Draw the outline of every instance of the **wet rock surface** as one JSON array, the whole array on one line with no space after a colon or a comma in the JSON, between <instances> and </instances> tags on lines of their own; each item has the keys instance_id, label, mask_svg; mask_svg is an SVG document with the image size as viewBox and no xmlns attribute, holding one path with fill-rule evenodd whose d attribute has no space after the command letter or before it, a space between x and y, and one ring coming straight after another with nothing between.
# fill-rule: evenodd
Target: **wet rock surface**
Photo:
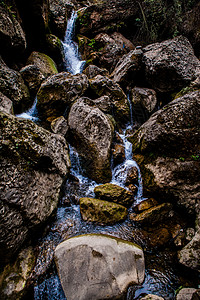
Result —
<instances>
[{"instance_id":1,"label":"wet rock surface","mask_svg":"<svg viewBox=\"0 0 200 300\"><path fill-rule=\"evenodd\" d=\"M76 299L84 300L89 299L121 299L129 284L135 284L142 283L144 276L144 258L142 249L135 244L131 243L115 238L103 235L94 235L77 236L62 243L55 249L55 258L62 286L66 296L69 300ZM73 264L67 263L73 260ZM77 273L77 269L80 271Z\"/></svg>"},{"instance_id":2,"label":"wet rock surface","mask_svg":"<svg viewBox=\"0 0 200 300\"><path fill-rule=\"evenodd\" d=\"M34 230L38 226L47 220L57 206L61 186L66 175L67 175L70 165L68 150L65 140L61 136L53 134L39 127L29 120L19 119L15 117L1 112L1 169L1 183L0 187L1 193L1 207L0 226L1 238L0 243L1 257L6 259L17 251L30 233L30 230Z\"/></svg>"},{"instance_id":3,"label":"wet rock surface","mask_svg":"<svg viewBox=\"0 0 200 300\"><path fill-rule=\"evenodd\" d=\"M86 75L82 74L72 75L67 72L63 72L57 74L50 77L42 83L41 87L37 94L38 102L38 110L43 116L51 121L55 118L65 114L66 110L69 109L73 102L81 96L85 91L88 87L89 83Z\"/></svg>"},{"instance_id":4,"label":"wet rock surface","mask_svg":"<svg viewBox=\"0 0 200 300\"><path fill-rule=\"evenodd\" d=\"M69 114L68 121L70 131L71 141L83 159L84 167L89 177L98 182L106 182L110 181L111 177L110 160L110 150L112 141L113 133L113 126L109 118L100 110L94 104L90 99L86 98L82 98L77 101L72 106Z\"/></svg>"},{"instance_id":5,"label":"wet rock surface","mask_svg":"<svg viewBox=\"0 0 200 300\"><path fill-rule=\"evenodd\" d=\"M107 201L116 203L129 207L132 205L134 200L133 193L115 184L108 183L106 184L95 187L94 191L95 193L96 198Z\"/></svg>"},{"instance_id":6,"label":"wet rock surface","mask_svg":"<svg viewBox=\"0 0 200 300\"><path fill-rule=\"evenodd\" d=\"M0 91L0 111L2 111L6 113L13 114L13 104L11 100L3 94Z\"/></svg>"},{"instance_id":7,"label":"wet rock surface","mask_svg":"<svg viewBox=\"0 0 200 300\"><path fill-rule=\"evenodd\" d=\"M122 221L126 218L128 213L126 208L123 206L115 203L102 200L94 198L81 198L80 201L80 207L81 215L84 221L91 222L95 222L102 225L110 224L114 224L118 222Z\"/></svg>"}]
</instances>

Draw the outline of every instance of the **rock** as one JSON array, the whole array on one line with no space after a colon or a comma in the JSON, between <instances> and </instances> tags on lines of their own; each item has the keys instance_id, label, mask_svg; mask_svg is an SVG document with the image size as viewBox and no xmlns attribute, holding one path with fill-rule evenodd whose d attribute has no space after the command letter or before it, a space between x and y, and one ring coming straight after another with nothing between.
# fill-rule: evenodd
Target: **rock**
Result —
<instances>
[{"instance_id":1,"label":"rock","mask_svg":"<svg viewBox=\"0 0 200 300\"><path fill-rule=\"evenodd\" d=\"M0 91L0 111L1 111L5 112L9 114L13 114L13 105L12 101L3 94Z\"/></svg>"},{"instance_id":2,"label":"rock","mask_svg":"<svg viewBox=\"0 0 200 300\"><path fill-rule=\"evenodd\" d=\"M131 192L115 184L107 183L99 186L96 186L94 190L96 198L103 200L120 204L127 207L131 206L134 200L133 195Z\"/></svg>"},{"instance_id":3,"label":"rock","mask_svg":"<svg viewBox=\"0 0 200 300\"><path fill-rule=\"evenodd\" d=\"M194 270L196 270L200 272L200 230L197 230L197 231L191 241L179 252L178 257L180 263L185 266Z\"/></svg>"},{"instance_id":4,"label":"rock","mask_svg":"<svg viewBox=\"0 0 200 300\"><path fill-rule=\"evenodd\" d=\"M143 282L145 269L143 252L141 248L135 244L109 236L93 234L91 235L85 235L71 238L58 245L55 251L55 259L61 282L66 298L70 300L86 300L91 299L95 300L104 299L121 299L125 293L127 288L131 284L140 284Z\"/></svg>"},{"instance_id":5,"label":"rock","mask_svg":"<svg viewBox=\"0 0 200 300\"><path fill-rule=\"evenodd\" d=\"M28 89L23 80L20 73L9 68L0 57L0 92L1 92L11 100L12 100L14 107L17 113L18 112L25 110L31 103L31 101Z\"/></svg>"},{"instance_id":6,"label":"rock","mask_svg":"<svg viewBox=\"0 0 200 300\"><path fill-rule=\"evenodd\" d=\"M149 294L141 298L139 299L141 300L164 300L164 298L156 295L150 294Z\"/></svg>"},{"instance_id":7,"label":"rock","mask_svg":"<svg viewBox=\"0 0 200 300\"><path fill-rule=\"evenodd\" d=\"M144 200L135 206L134 209L135 212L138 213L142 212L151 208L158 205L158 203L155 199L151 198L150 199Z\"/></svg>"},{"instance_id":8,"label":"rock","mask_svg":"<svg viewBox=\"0 0 200 300\"><path fill-rule=\"evenodd\" d=\"M40 87L42 82L44 81L45 77L44 75L38 66L34 65L28 65L24 67L20 70L20 73L24 81L27 85L29 87L30 91L31 92L33 96L35 96Z\"/></svg>"},{"instance_id":9,"label":"rock","mask_svg":"<svg viewBox=\"0 0 200 300\"><path fill-rule=\"evenodd\" d=\"M186 154L190 151L191 147L194 154L198 148L199 140L199 135L198 126L200 115L200 90L186 95L173 101L152 115L148 121L140 127L140 129L133 135L132 139L130 139L133 143L133 152L140 148L140 153L145 153L146 151L155 153L156 152L169 155L171 156L177 154L177 149L179 149L179 156L182 152Z\"/></svg>"},{"instance_id":10,"label":"rock","mask_svg":"<svg viewBox=\"0 0 200 300\"><path fill-rule=\"evenodd\" d=\"M35 52L32 52L27 61L27 65L34 65L38 67L38 68L45 78L45 79L50 76L58 73L58 71L54 61L48 56L46 54L34 51Z\"/></svg>"},{"instance_id":11,"label":"rock","mask_svg":"<svg viewBox=\"0 0 200 300\"><path fill-rule=\"evenodd\" d=\"M17 52L18 54L26 49L26 39L25 34L22 28L17 16L16 15L15 7L13 12L13 6L9 6L6 2L2 1L0 4L0 36L1 48L1 52L4 52L4 54Z\"/></svg>"},{"instance_id":12,"label":"rock","mask_svg":"<svg viewBox=\"0 0 200 300\"><path fill-rule=\"evenodd\" d=\"M63 38L64 37L67 26L67 20L71 13L74 7L71 1L61 0L49 0L50 18L50 26L54 34L58 36L59 38Z\"/></svg>"},{"instance_id":13,"label":"rock","mask_svg":"<svg viewBox=\"0 0 200 300\"><path fill-rule=\"evenodd\" d=\"M114 167L117 166L117 165L122 163L125 159L125 150L124 146L119 144L115 144L112 149L112 154Z\"/></svg>"},{"instance_id":14,"label":"rock","mask_svg":"<svg viewBox=\"0 0 200 300\"><path fill-rule=\"evenodd\" d=\"M176 300L194 300L193 296L197 290L198 289L192 288L182 288L178 293L176 296Z\"/></svg>"},{"instance_id":15,"label":"rock","mask_svg":"<svg viewBox=\"0 0 200 300\"><path fill-rule=\"evenodd\" d=\"M51 121L57 117L61 116L62 114L66 114L66 109L70 110L69 109L73 102L81 96L85 91L88 87L89 83L86 75L82 74L73 75L67 72L63 72L54 75L45 80L42 84L40 89L37 94L38 102L37 106L38 110L43 116Z\"/></svg>"},{"instance_id":16,"label":"rock","mask_svg":"<svg viewBox=\"0 0 200 300\"><path fill-rule=\"evenodd\" d=\"M147 224L155 225L155 224L163 221L164 220L168 219L173 216L172 205L169 203L163 203L163 204L156 206L155 206L144 211L139 214L133 215L135 214L130 215L130 218L132 221L140 223L144 225L149 225Z\"/></svg>"},{"instance_id":17,"label":"rock","mask_svg":"<svg viewBox=\"0 0 200 300\"><path fill-rule=\"evenodd\" d=\"M157 43L149 45L143 49L144 53L143 57L143 61L145 65L146 78L154 89L161 92L171 92L181 88L189 83L195 77L195 73L199 71L200 67L200 63L195 55L191 45L186 37L180 36L173 39L165 41L161 43Z\"/></svg>"},{"instance_id":18,"label":"rock","mask_svg":"<svg viewBox=\"0 0 200 300\"><path fill-rule=\"evenodd\" d=\"M111 75L111 80L112 78L113 82L117 83L123 86L128 86L126 85L134 84L134 81L140 70L141 70L142 64L143 51L140 49L135 49L126 54L121 58L113 71Z\"/></svg>"},{"instance_id":19,"label":"rock","mask_svg":"<svg viewBox=\"0 0 200 300\"><path fill-rule=\"evenodd\" d=\"M78 13L78 20L80 28L80 33L87 35L96 34L102 32L114 32L119 31L119 27L121 29L126 28L125 24L129 24L127 23L132 21L131 20L135 19L139 11L139 7L136 1L128 1L124 2L123 0L114 0L110 1L94 1L94 5L87 6L84 10L80 10Z\"/></svg>"},{"instance_id":20,"label":"rock","mask_svg":"<svg viewBox=\"0 0 200 300\"><path fill-rule=\"evenodd\" d=\"M170 240L171 239L171 235L167 228L158 228L160 229L156 229L151 232L148 232L148 237L149 241L148 242L148 246L152 249L158 248L163 246L167 244Z\"/></svg>"},{"instance_id":21,"label":"rock","mask_svg":"<svg viewBox=\"0 0 200 300\"><path fill-rule=\"evenodd\" d=\"M62 116L60 117L59 117L55 119L51 122L51 128L54 133L63 135L64 136L65 136L67 132L69 127L68 128L67 120Z\"/></svg>"},{"instance_id":22,"label":"rock","mask_svg":"<svg viewBox=\"0 0 200 300\"><path fill-rule=\"evenodd\" d=\"M24 295L26 293L27 287L27 280L29 279L35 263L35 255L32 247L28 247L28 248L23 249L19 254L14 264L10 264L6 266L0 276L0 281L3 282L1 289L0 295L2 300L15 299L21 299Z\"/></svg>"},{"instance_id":23,"label":"rock","mask_svg":"<svg viewBox=\"0 0 200 300\"><path fill-rule=\"evenodd\" d=\"M90 65L83 71L84 75L85 73L89 79L96 77L97 75L108 76L109 74L108 70L107 69L103 69L98 67L94 65Z\"/></svg>"},{"instance_id":24,"label":"rock","mask_svg":"<svg viewBox=\"0 0 200 300\"><path fill-rule=\"evenodd\" d=\"M81 156L83 160L85 169L89 177L98 182L106 182L110 181L112 175L110 167L110 151L114 129L109 118L98 108L94 104L90 99L86 98L81 98L73 104L70 111L68 119L68 123L70 131L71 141L72 145L74 145Z\"/></svg>"},{"instance_id":25,"label":"rock","mask_svg":"<svg viewBox=\"0 0 200 300\"><path fill-rule=\"evenodd\" d=\"M63 70L64 63L65 63L64 51L64 47L60 39L56 36L52 34L47 34L46 37L46 52L55 62L58 67L58 69Z\"/></svg>"},{"instance_id":26,"label":"rock","mask_svg":"<svg viewBox=\"0 0 200 300\"><path fill-rule=\"evenodd\" d=\"M118 84L114 83L113 81L106 77L104 76L98 75L92 79L90 79L90 86L93 91L100 97L104 95L109 96L111 101L113 105L113 114L115 119L121 126L125 126L129 119L129 107L127 98L125 94Z\"/></svg>"},{"instance_id":27,"label":"rock","mask_svg":"<svg viewBox=\"0 0 200 300\"><path fill-rule=\"evenodd\" d=\"M113 105L111 100L110 100L109 96L101 96L101 97L94 100L93 101L95 104L100 110L106 114L108 114L112 115L113 109Z\"/></svg>"},{"instance_id":28,"label":"rock","mask_svg":"<svg viewBox=\"0 0 200 300\"><path fill-rule=\"evenodd\" d=\"M151 114L155 111L157 103L156 91L152 90L153 89L134 87L131 91L131 97L133 113L133 117L136 122L141 125L145 122L147 121Z\"/></svg>"},{"instance_id":29,"label":"rock","mask_svg":"<svg viewBox=\"0 0 200 300\"><path fill-rule=\"evenodd\" d=\"M132 167L128 169L126 180L126 184L125 182L126 186L127 186L131 184L138 184L138 176L139 176L137 167Z\"/></svg>"},{"instance_id":30,"label":"rock","mask_svg":"<svg viewBox=\"0 0 200 300\"><path fill-rule=\"evenodd\" d=\"M22 119L0 112L0 129L1 133L0 174L1 179L0 188L1 198L0 205L1 209L0 220L0 254L3 261L14 254L28 237L32 231L47 220L57 206L61 186L69 170L70 164L68 149L64 137L50 133L35 124L29 120Z\"/></svg>"},{"instance_id":31,"label":"rock","mask_svg":"<svg viewBox=\"0 0 200 300\"><path fill-rule=\"evenodd\" d=\"M120 32L113 32L115 33L110 34L110 36L115 42L117 44L122 48L124 49L128 52L134 49L135 48L132 42L124 37Z\"/></svg>"},{"instance_id":32,"label":"rock","mask_svg":"<svg viewBox=\"0 0 200 300\"><path fill-rule=\"evenodd\" d=\"M91 222L95 222L102 225L114 224L121 221L125 220L127 216L127 210L124 206L114 203L98 199L88 198L81 198L80 201L80 207L81 215L84 221Z\"/></svg>"}]
</instances>

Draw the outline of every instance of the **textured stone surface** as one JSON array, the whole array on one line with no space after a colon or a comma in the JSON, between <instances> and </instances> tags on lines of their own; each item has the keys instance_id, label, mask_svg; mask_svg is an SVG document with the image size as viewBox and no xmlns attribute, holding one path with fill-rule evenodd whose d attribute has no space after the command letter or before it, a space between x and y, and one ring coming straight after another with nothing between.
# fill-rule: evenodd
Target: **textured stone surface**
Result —
<instances>
[{"instance_id":1,"label":"textured stone surface","mask_svg":"<svg viewBox=\"0 0 200 300\"><path fill-rule=\"evenodd\" d=\"M65 136L67 132L69 127L68 126L67 120L62 116L60 117L59 117L55 119L51 122L51 128L54 133L63 135L64 136Z\"/></svg>"},{"instance_id":2,"label":"textured stone surface","mask_svg":"<svg viewBox=\"0 0 200 300\"><path fill-rule=\"evenodd\" d=\"M193 298L194 293L198 290L194 288L182 288L178 293L176 296L176 300L192 300L196 298Z\"/></svg>"},{"instance_id":3,"label":"textured stone surface","mask_svg":"<svg viewBox=\"0 0 200 300\"><path fill-rule=\"evenodd\" d=\"M51 121L55 118L60 116L66 113L66 109L70 110L69 109L73 102L81 96L85 91L88 87L89 83L86 75L82 74L73 75L67 72L63 72L52 76L48 78L42 84L40 89L37 94L38 100L38 105L37 103L38 110L43 116Z\"/></svg>"},{"instance_id":4,"label":"textured stone surface","mask_svg":"<svg viewBox=\"0 0 200 300\"><path fill-rule=\"evenodd\" d=\"M27 61L27 65L33 65L37 66L41 73L44 75L45 79L50 76L58 73L58 71L55 62L48 56L46 54L34 51L35 52L32 52Z\"/></svg>"},{"instance_id":5,"label":"textured stone surface","mask_svg":"<svg viewBox=\"0 0 200 300\"><path fill-rule=\"evenodd\" d=\"M143 123L147 121L149 117L156 108L157 102L156 92L154 90L146 88L145 88L136 87L131 90L131 97L133 113L133 117L135 121L142 125Z\"/></svg>"},{"instance_id":6,"label":"textured stone surface","mask_svg":"<svg viewBox=\"0 0 200 300\"><path fill-rule=\"evenodd\" d=\"M90 65L82 72L87 75L89 79L93 78L98 75L107 76L109 75L109 73L107 69L103 69L98 67L94 65Z\"/></svg>"},{"instance_id":7,"label":"textured stone surface","mask_svg":"<svg viewBox=\"0 0 200 300\"><path fill-rule=\"evenodd\" d=\"M99 235L92 234L80 236L69 239L57 246L55 253L55 259L61 283L67 299L72 300L83 300L118 299L122 299L129 284L141 284L144 279L144 273L145 269L144 264L144 257L142 249L135 244L109 236Z\"/></svg>"},{"instance_id":8,"label":"textured stone surface","mask_svg":"<svg viewBox=\"0 0 200 300\"><path fill-rule=\"evenodd\" d=\"M180 36L170 40L168 40L161 43L157 43L149 45L143 49L144 53L143 59L145 66L146 77L153 88L161 92L169 92L177 89L187 85L195 77L195 73L199 72L200 68L200 62L194 54L193 48L188 40L184 36Z\"/></svg>"},{"instance_id":9,"label":"textured stone surface","mask_svg":"<svg viewBox=\"0 0 200 300\"><path fill-rule=\"evenodd\" d=\"M164 300L164 298L156 295L150 294L149 294L141 298L139 299L141 300Z\"/></svg>"},{"instance_id":10,"label":"textured stone surface","mask_svg":"<svg viewBox=\"0 0 200 300\"><path fill-rule=\"evenodd\" d=\"M0 92L1 92L6 96L13 101L14 108L17 108L19 111L24 109L30 105L31 103L29 92L27 87L24 82L20 73L9 68L0 57Z\"/></svg>"},{"instance_id":11,"label":"textured stone surface","mask_svg":"<svg viewBox=\"0 0 200 300\"><path fill-rule=\"evenodd\" d=\"M96 198L104 200L111 202L117 203L123 205L127 207L131 206L134 200L133 193L115 184L108 183L95 187L94 191L95 193Z\"/></svg>"},{"instance_id":12,"label":"textured stone surface","mask_svg":"<svg viewBox=\"0 0 200 300\"><path fill-rule=\"evenodd\" d=\"M3 111L10 114L13 114L13 105L12 101L3 94L0 91L0 111Z\"/></svg>"},{"instance_id":13,"label":"textured stone surface","mask_svg":"<svg viewBox=\"0 0 200 300\"><path fill-rule=\"evenodd\" d=\"M89 177L98 182L109 182L111 178L110 159L110 149L112 141L113 133L113 127L108 117L100 110L94 104L90 99L86 98L81 98L75 102L71 108L68 119L68 123L70 131L71 141L72 145L74 145L79 153L83 159L84 167Z\"/></svg>"},{"instance_id":14,"label":"textured stone surface","mask_svg":"<svg viewBox=\"0 0 200 300\"><path fill-rule=\"evenodd\" d=\"M178 256L179 262L185 266L198 271L200 272L200 230L197 230L197 231L191 241L179 252Z\"/></svg>"},{"instance_id":15,"label":"textured stone surface","mask_svg":"<svg viewBox=\"0 0 200 300\"><path fill-rule=\"evenodd\" d=\"M44 81L45 77L44 75L38 66L34 65L28 65L24 67L20 70L20 73L24 81L28 86L30 90L31 93L35 96L41 85L42 81Z\"/></svg>"},{"instance_id":16,"label":"textured stone surface","mask_svg":"<svg viewBox=\"0 0 200 300\"><path fill-rule=\"evenodd\" d=\"M111 101L113 105L113 114L116 121L120 123L120 125L124 126L128 121L129 119L129 107L127 98L125 94L118 84L115 83L107 77L99 75L98 75L92 79L90 79L90 86L93 91L100 97L104 95L109 96Z\"/></svg>"},{"instance_id":17,"label":"textured stone surface","mask_svg":"<svg viewBox=\"0 0 200 300\"><path fill-rule=\"evenodd\" d=\"M2 258L12 255L22 244L27 237L31 230L47 220L57 205L59 197L60 189L64 179L68 172L70 165L68 150L65 140L62 136L53 134L36 125L31 121L17 118L13 116L0 112L1 149L0 158L0 173L1 181L0 186L1 198L0 205L1 209L0 220L0 253Z\"/></svg>"},{"instance_id":18,"label":"textured stone surface","mask_svg":"<svg viewBox=\"0 0 200 300\"><path fill-rule=\"evenodd\" d=\"M151 198L150 199L144 200L134 207L134 211L137 213L139 213L143 211L153 207L154 206L158 205L158 203L155 199Z\"/></svg>"},{"instance_id":19,"label":"textured stone surface","mask_svg":"<svg viewBox=\"0 0 200 300\"><path fill-rule=\"evenodd\" d=\"M121 221L125 220L125 219L127 215L127 210L124 206L114 203L98 199L90 198L81 198L80 201L80 207L81 215L84 221L93 222L95 222L102 225L109 224L114 224Z\"/></svg>"},{"instance_id":20,"label":"textured stone surface","mask_svg":"<svg viewBox=\"0 0 200 300\"><path fill-rule=\"evenodd\" d=\"M117 83L123 86L126 85L130 85L130 83L134 84L134 80L141 69L142 64L142 59L143 53L141 49L135 49L124 55L119 61L116 66L111 75L111 80L112 78L113 82Z\"/></svg>"}]
</instances>

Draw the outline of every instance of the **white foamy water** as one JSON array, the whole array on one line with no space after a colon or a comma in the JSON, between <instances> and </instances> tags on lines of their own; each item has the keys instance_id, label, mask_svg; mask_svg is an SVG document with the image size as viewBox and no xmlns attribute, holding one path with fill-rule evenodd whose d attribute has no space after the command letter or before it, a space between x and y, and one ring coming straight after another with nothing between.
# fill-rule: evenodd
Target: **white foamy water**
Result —
<instances>
[{"instance_id":1,"label":"white foamy water","mask_svg":"<svg viewBox=\"0 0 200 300\"><path fill-rule=\"evenodd\" d=\"M68 20L66 32L63 44L65 57L66 67L67 71L73 74L74 75L82 72L85 61L81 60L78 49L78 45L73 40L75 28L75 24L77 17L77 12L75 11L73 11L69 20Z\"/></svg>"},{"instance_id":2,"label":"white foamy water","mask_svg":"<svg viewBox=\"0 0 200 300\"><path fill-rule=\"evenodd\" d=\"M37 107L36 109L37 103L37 96L34 101L33 106L28 110L27 111L17 115L15 116L18 117L28 119L34 121L34 122L38 120L37 111Z\"/></svg>"}]
</instances>

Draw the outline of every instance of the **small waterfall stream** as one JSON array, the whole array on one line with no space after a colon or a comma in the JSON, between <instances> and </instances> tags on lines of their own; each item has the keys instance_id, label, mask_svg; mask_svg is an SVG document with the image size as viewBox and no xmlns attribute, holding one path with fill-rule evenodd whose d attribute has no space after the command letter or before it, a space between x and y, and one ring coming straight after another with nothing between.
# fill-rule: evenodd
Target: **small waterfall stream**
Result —
<instances>
[{"instance_id":1,"label":"small waterfall stream","mask_svg":"<svg viewBox=\"0 0 200 300\"><path fill-rule=\"evenodd\" d=\"M89 233L99 233L112 235L129 241L133 241L145 247L140 232L132 221L128 218L122 223L111 226L102 226L94 224L88 224L81 219L80 211L78 203L78 198L87 196L94 197L94 187L98 184L85 176L82 170L78 154L74 148L69 145L72 168L71 171L71 177L67 180L65 188L65 193L58 208L56 216L52 224L49 225L47 234L40 239L37 245L38 255L33 275L37 284L34 288L34 300L66 300L53 261L53 253L56 246L65 239L77 235ZM146 272L145 281L142 286L135 288L129 288L127 296L127 300L137 299L143 293L162 294L165 300L169 300L174 298L174 285L177 279L173 274L170 267L163 272L155 269L152 267L147 268ZM112 183L125 187L125 183L128 170L133 167L136 167L138 171L138 191L135 200L135 204L140 202L143 198L142 180L139 168L135 161L132 158L132 146L128 139L128 130L132 129L133 121L131 102L129 100L131 114L130 117L130 122L125 129L119 135L123 142L125 149L125 161L112 170ZM77 44L73 41L75 22L77 16L77 12L73 12L70 19L68 21L66 33L63 43L66 61L66 70L73 74L81 73L85 62L81 60L78 50ZM33 121L37 121L37 97L31 109L24 113L17 116L29 119ZM153 261L158 261L158 266L160 257L153 257Z\"/></svg>"}]
</instances>

